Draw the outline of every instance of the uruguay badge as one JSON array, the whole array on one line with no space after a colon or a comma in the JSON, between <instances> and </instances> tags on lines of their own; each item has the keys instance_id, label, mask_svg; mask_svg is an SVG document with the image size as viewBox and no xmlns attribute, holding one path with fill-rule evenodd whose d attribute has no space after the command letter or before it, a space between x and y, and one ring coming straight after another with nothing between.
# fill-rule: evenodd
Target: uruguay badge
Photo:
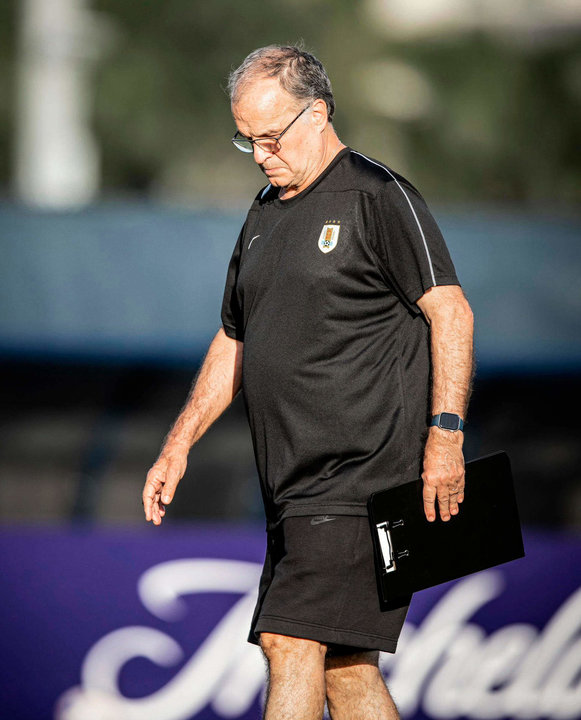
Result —
<instances>
[{"instance_id":1,"label":"uruguay badge","mask_svg":"<svg viewBox=\"0 0 581 720\"><path fill-rule=\"evenodd\" d=\"M328 253L336 247L338 240L340 228L340 224L327 224L324 225L319 238L318 245L321 252Z\"/></svg>"}]
</instances>

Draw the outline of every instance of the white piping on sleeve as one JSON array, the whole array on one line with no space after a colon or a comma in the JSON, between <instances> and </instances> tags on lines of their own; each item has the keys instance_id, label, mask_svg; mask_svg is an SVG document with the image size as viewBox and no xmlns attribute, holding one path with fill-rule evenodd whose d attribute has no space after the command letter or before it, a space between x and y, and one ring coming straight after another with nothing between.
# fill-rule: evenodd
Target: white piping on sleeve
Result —
<instances>
[{"instance_id":1,"label":"white piping on sleeve","mask_svg":"<svg viewBox=\"0 0 581 720\"><path fill-rule=\"evenodd\" d=\"M434 273L433 266L426 239L423 230L416 213L408 196L404 189L390 170L384 166L374 161L357 151L351 150L354 154L359 155L371 163L386 171L394 180L406 199L409 205L421 235L426 253L427 257L432 281L435 287L437 285Z\"/></svg>"}]
</instances>

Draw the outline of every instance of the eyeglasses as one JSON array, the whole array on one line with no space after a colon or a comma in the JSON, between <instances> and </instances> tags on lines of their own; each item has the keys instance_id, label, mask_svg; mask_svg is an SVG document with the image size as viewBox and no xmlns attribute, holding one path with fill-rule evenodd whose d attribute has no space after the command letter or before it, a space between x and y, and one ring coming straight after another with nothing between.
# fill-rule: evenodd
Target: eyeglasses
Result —
<instances>
[{"instance_id":1,"label":"eyeglasses","mask_svg":"<svg viewBox=\"0 0 581 720\"><path fill-rule=\"evenodd\" d=\"M311 106L309 105L300 112L278 136L274 137L269 137L259 138L252 140L243 136L240 132L236 132L235 136L231 140L236 148L245 153L254 153L254 144L264 151L270 154L275 154L280 151L281 146L279 141L282 137L299 118Z\"/></svg>"}]
</instances>

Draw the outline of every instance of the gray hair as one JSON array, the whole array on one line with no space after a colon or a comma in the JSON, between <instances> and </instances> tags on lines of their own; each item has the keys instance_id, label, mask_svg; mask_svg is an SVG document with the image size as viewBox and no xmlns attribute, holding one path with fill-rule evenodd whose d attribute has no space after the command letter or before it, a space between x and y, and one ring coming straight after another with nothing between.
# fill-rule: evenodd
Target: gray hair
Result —
<instances>
[{"instance_id":1,"label":"gray hair","mask_svg":"<svg viewBox=\"0 0 581 720\"><path fill-rule=\"evenodd\" d=\"M260 77L277 77L283 89L298 100L311 100L322 99L327 105L328 118L331 122L336 107L329 78L322 63L311 54L297 46L270 45L256 50L249 54L238 68L230 73L227 86L232 103L236 102L245 85Z\"/></svg>"}]
</instances>

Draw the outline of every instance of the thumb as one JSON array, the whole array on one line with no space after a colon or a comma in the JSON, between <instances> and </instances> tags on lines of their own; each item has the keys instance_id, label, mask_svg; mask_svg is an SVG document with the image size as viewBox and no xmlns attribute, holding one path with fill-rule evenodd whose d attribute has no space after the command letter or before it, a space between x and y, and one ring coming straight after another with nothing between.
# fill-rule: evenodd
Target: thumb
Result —
<instances>
[{"instance_id":1,"label":"thumb","mask_svg":"<svg viewBox=\"0 0 581 720\"><path fill-rule=\"evenodd\" d=\"M167 505L171 503L175 494L176 489L185 471L185 466L180 466L174 462L169 465L166 471L166 477L161 495L161 500L164 505Z\"/></svg>"}]
</instances>

